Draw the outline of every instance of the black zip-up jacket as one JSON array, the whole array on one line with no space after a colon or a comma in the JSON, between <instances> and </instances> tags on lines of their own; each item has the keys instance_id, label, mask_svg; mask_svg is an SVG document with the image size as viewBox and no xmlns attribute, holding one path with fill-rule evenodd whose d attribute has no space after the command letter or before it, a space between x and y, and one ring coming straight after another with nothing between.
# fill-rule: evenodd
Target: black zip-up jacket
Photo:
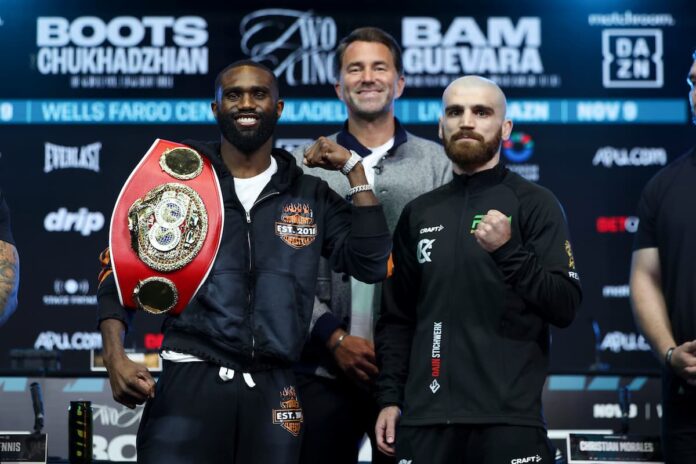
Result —
<instances>
[{"instance_id":1,"label":"black zip-up jacket","mask_svg":"<svg viewBox=\"0 0 696 464\"><path fill-rule=\"evenodd\" d=\"M549 324L564 327L570 324L582 297L563 212L554 196L547 190L499 166L470 176L455 176L453 181L410 202L402 213L394 235L394 274L385 282L382 309L376 332L376 345L380 374L378 380L378 400L381 406L397 405L402 408L401 424L409 425L502 423L516 425L545 426L541 408L541 395L548 368ZM493 253L486 252L476 241L473 231L481 217L493 208L510 217L512 235L510 240Z\"/></svg>"},{"instance_id":2,"label":"black zip-up jacket","mask_svg":"<svg viewBox=\"0 0 696 464\"><path fill-rule=\"evenodd\" d=\"M209 158L215 167L220 182L224 206L224 226L221 243L214 265L207 279L191 302L179 316L166 318L162 348L194 355L223 366L250 372L281 366L287 366L298 359L303 345L308 335L313 306L319 257L327 257L335 270L349 273L366 282L377 282L385 278L391 242L381 206L353 207L316 177L304 174L290 154L284 150L274 149L272 154L279 167L247 215L234 190L234 179L221 158L219 144L185 141L190 146ZM118 302L114 278L110 275L101 284L98 292L99 320L116 317L129 325L133 311L122 308ZM300 224L317 227L314 241L294 242L284 215L299 215Z\"/></svg>"}]
</instances>

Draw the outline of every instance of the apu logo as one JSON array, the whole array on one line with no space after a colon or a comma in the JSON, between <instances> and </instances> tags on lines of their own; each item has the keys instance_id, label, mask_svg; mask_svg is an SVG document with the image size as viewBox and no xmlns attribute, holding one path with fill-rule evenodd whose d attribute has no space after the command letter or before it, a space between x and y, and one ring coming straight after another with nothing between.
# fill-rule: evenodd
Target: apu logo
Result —
<instances>
[{"instance_id":1,"label":"apu logo","mask_svg":"<svg viewBox=\"0 0 696 464\"><path fill-rule=\"evenodd\" d=\"M592 162L593 166L602 165L607 168L615 166L621 167L630 166L652 166L657 165L664 166L667 162L667 151L663 148L635 147L630 149L618 148L608 146L599 148L595 154Z\"/></svg>"},{"instance_id":2,"label":"apu logo","mask_svg":"<svg viewBox=\"0 0 696 464\"><path fill-rule=\"evenodd\" d=\"M663 44L662 29L607 29L602 32L603 74L603 87L608 88L661 88L663 84Z\"/></svg>"},{"instance_id":3,"label":"apu logo","mask_svg":"<svg viewBox=\"0 0 696 464\"><path fill-rule=\"evenodd\" d=\"M76 332L72 334L65 333L58 333L50 331L46 331L39 334L34 344L34 349L59 350L102 350L102 338L100 333L96 332Z\"/></svg>"},{"instance_id":4,"label":"apu logo","mask_svg":"<svg viewBox=\"0 0 696 464\"><path fill-rule=\"evenodd\" d=\"M88 236L93 232L101 230L105 222L104 215L100 212L91 212L86 208L81 208L76 212L70 212L65 208L59 208L58 212L51 212L45 217L44 224L45 230L51 232L68 232L72 231L79 232L84 236Z\"/></svg>"},{"instance_id":5,"label":"apu logo","mask_svg":"<svg viewBox=\"0 0 696 464\"><path fill-rule=\"evenodd\" d=\"M266 9L253 12L244 17L240 23L241 43L241 51L255 61L269 62L277 76L284 76L289 86L323 84L333 83L334 79L333 67L337 37L337 29L335 21L330 17L314 16L312 11L301 11L285 9Z\"/></svg>"},{"instance_id":6,"label":"apu logo","mask_svg":"<svg viewBox=\"0 0 696 464\"><path fill-rule=\"evenodd\" d=\"M427 262L431 262L431 257L430 257L435 239L429 240L431 239L423 239L417 243L417 259L420 264L426 263Z\"/></svg>"},{"instance_id":7,"label":"apu logo","mask_svg":"<svg viewBox=\"0 0 696 464\"><path fill-rule=\"evenodd\" d=\"M634 216L618 216L614 217L598 217L596 221L596 228L598 233L625 233L623 232L634 233L637 231L639 224L639 218Z\"/></svg>"},{"instance_id":8,"label":"apu logo","mask_svg":"<svg viewBox=\"0 0 696 464\"><path fill-rule=\"evenodd\" d=\"M607 333L602 341L600 349L603 351L610 351L614 353L641 351L650 351L651 348L642 335L634 333L625 333L617 331Z\"/></svg>"},{"instance_id":9,"label":"apu logo","mask_svg":"<svg viewBox=\"0 0 696 464\"><path fill-rule=\"evenodd\" d=\"M58 145L49 142L45 142L45 156L44 173L48 173L54 170L72 168L90 170L96 172L100 171L99 159L102 146L102 142L97 142L82 146L83 147L65 146Z\"/></svg>"}]
</instances>

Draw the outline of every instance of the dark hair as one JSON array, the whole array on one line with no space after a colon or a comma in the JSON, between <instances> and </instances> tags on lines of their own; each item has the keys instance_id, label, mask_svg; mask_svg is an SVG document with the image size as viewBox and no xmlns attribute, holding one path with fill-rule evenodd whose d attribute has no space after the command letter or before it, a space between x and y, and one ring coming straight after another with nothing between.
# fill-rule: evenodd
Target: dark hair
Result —
<instances>
[{"instance_id":1,"label":"dark hair","mask_svg":"<svg viewBox=\"0 0 696 464\"><path fill-rule=\"evenodd\" d=\"M271 76L273 88L270 90L274 90L279 97L279 84L274 72L270 68L263 64L249 59L243 59L245 60L240 60L228 65L217 74L214 85L214 98L217 98L217 94L218 90L221 86L221 82L224 75L230 70L245 66L250 66L264 71Z\"/></svg>"},{"instance_id":2,"label":"dark hair","mask_svg":"<svg viewBox=\"0 0 696 464\"><path fill-rule=\"evenodd\" d=\"M358 41L381 43L389 48L397 71L400 77L403 73L403 66L402 62L401 49L398 43L390 34L379 28L373 27L362 27L352 31L349 35L343 38L336 49L336 53L334 61L334 69L336 78L338 79L342 65L343 57L348 46L352 43Z\"/></svg>"}]
</instances>

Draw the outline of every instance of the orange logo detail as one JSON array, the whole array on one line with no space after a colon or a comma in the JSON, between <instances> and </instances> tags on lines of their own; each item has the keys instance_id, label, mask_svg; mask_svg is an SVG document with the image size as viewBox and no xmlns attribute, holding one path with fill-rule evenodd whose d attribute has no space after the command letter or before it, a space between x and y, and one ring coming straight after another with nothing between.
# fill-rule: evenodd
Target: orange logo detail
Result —
<instances>
[{"instance_id":1,"label":"orange logo detail","mask_svg":"<svg viewBox=\"0 0 696 464\"><path fill-rule=\"evenodd\" d=\"M281 400L280 403L281 409L272 409L273 415L273 423L281 426L290 433L295 436L299 436L303 419L303 415L295 389L292 385L284 388L280 393Z\"/></svg>"},{"instance_id":2,"label":"orange logo detail","mask_svg":"<svg viewBox=\"0 0 696 464\"><path fill-rule=\"evenodd\" d=\"M280 221L275 223L275 228L276 234L287 244L292 247L297 249L305 247L309 245L316 239L317 229L311 208L307 204L291 203L282 207Z\"/></svg>"}]
</instances>

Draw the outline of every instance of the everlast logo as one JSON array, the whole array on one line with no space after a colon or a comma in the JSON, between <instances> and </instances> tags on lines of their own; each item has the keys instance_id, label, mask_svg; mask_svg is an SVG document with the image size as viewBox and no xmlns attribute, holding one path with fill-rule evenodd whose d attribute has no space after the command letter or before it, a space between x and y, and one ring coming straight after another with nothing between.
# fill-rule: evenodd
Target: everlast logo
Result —
<instances>
[{"instance_id":1,"label":"everlast logo","mask_svg":"<svg viewBox=\"0 0 696 464\"><path fill-rule=\"evenodd\" d=\"M96 172L100 171L99 159L102 146L102 142L95 142L81 147L63 146L47 142L45 144L45 157L44 172L48 173L54 170L73 168L90 170Z\"/></svg>"},{"instance_id":2,"label":"everlast logo","mask_svg":"<svg viewBox=\"0 0 696 464\"><path fill-rule=\"evenodd\" d=\"M86 208L82 207L76 212L70 212L65 208L61 208L56 212L52 212L47 215L44 221L45 230L51 232L68 232L72 231L79 232L84 236L88 236L93 232L97 232L103 228L105 221L103 214L100 212L91 212Z\"/></svg>"}]
</instances>

